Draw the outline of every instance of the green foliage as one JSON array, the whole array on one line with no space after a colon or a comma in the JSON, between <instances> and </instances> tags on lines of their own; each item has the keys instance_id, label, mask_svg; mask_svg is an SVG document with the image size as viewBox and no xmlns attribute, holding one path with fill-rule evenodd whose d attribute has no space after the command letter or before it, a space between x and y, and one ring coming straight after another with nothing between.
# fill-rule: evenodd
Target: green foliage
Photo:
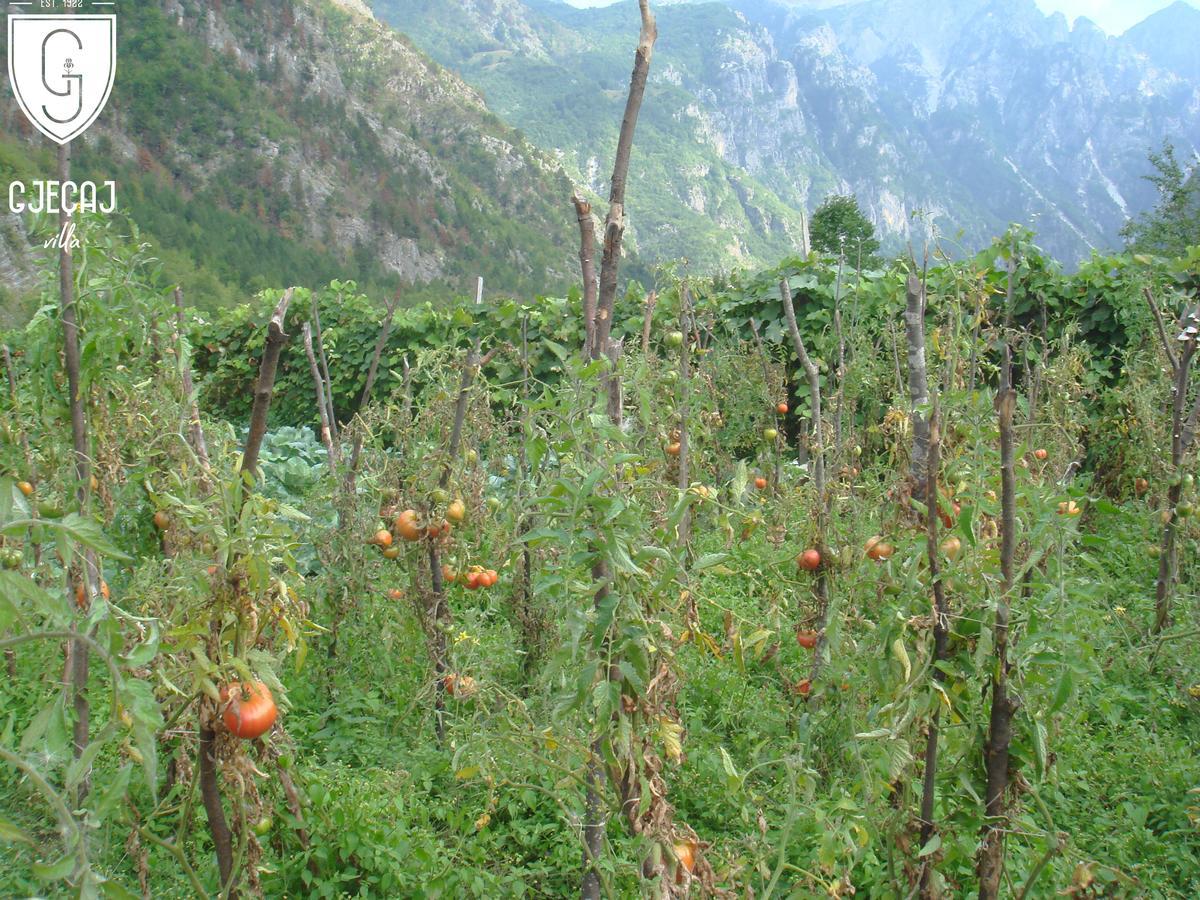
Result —
<instances>
[{"instance_id":1,"label":"green foliage","mask_svg":"<svg viewBox=\"0 0 1200 900\"><path fill-rule=\"evenodd\" d=\"M1177 159L1174 144L1167 138L1159 151L1151 151L1148 158L1155 172L1143 177L1153 185L1158 194L1155 208L1128 222L1121 231L1130 250L1143 253L1152 253L1164 256L1182 256L1190 247L1200 244L1200 175L1195 164L1186 166Z\"/></svg>"},{"instance_id":2,"label":"green foliage","mask_svg":"<svg viewBox=\"0 0 1200 900\"><path fill-rule=\"evenodd\" d=\"M812 249L837 256L843 256L857 266L859 258L869 267L881 245L875 235L875 227L861 211L857 199L851 195L830 195L824 199L812 215L810 227Z\"/></svg>"}]
</instances>

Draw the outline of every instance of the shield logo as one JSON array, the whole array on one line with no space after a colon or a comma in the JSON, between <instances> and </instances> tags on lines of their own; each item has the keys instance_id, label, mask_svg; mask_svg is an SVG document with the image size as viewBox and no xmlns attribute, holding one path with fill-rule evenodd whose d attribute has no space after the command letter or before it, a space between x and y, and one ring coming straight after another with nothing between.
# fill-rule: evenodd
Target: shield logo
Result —
<instances>
[{"instance_id":1,"label":"shield logo","mask_svg":"<svg viewBox=\"0 0 1200 900\"><path fill-rule=\"evenodd\" d=\"M64 144L79 136L96 120L108 101L114 81L116 62L116 15L80 15L76 16L17 14L8 18L8 52L10 81L15 98L28 119L47 137L59 144Z\"/></svg>"}]
</instances>

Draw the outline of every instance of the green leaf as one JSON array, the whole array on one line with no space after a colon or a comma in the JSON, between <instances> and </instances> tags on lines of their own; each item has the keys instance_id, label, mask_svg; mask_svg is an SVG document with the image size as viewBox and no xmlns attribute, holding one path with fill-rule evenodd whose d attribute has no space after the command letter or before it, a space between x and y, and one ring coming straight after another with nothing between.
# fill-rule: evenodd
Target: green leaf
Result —
<instances>
[{"instance_id":1,"label":"green leaf","mask_svg":"<svg viewBox=\"0 0 1200 900\"><path fill-rule=\"evenodd\" d=\"M911 662L902 638L897 637L893 642L892 647L893 653L902 666L904 673L904 682L907 683L911 676Z\"/></svg>"},{"instance_id":2,"label":"green leaf","mask_svg":"<svg viewBox=\"0 0 1200 900\"><path fill-rule=\"evenodd\" d=\"M1072 672L1069 668L1064 670L1058 682L1050 708L1050 713L1056 712L1062 708L1070 698L1073 691L1073 676Z\"/></svg>"},{"instance_id":3,"label":"green leaf","mask_svg":"<svg viewBox=\"0 0 1200 900\"><path fill-rule=\"evenodd\" d=\"M131 669L143 666L150 662L157 655L160 641L160 632L157 622L151 620L148 625L148 635L144 640L138 643L122 658L122 662Z\"/></svg>"},{"instance_id":4,"label":"green leaf","mask_svg":"<svg viewBox=\"0 0 1200 900\"><path fill-rule=\"evenodd\" d=\"M722 767L727 777L727 783L730 787L740 785L740 777L728 752L723 746L719 746L719 750L721 757Z\"/></svg>"},{"instance_id":5,"label":"green leaf","mask_svg":"<svg viewBox=\"0 0 1200 900\"><path fill-rule=\"evenodd\" d=\"M956 524L957 529L969 547L974 548L977 546L977 539L973 528L973 524L976 512L976 506L967 504L963 506L958 520Z\"/></svg>"},{"instance_id":6,"label":"green leaf","mask_svg":"<svg viewBox=\"0 0 1200 900\"><path fill-rule=\"evenodd\" d=\"M32 846L37 846L33 838L10 822L4 819L0 819L0 841L11 844L16 843L22 843Z\"/></svg>"},{"instance_id":7,"label":"green leaf","mask_svg":"<svg viewBox=\"0 0 1200 900\"><path fill-rule=\"evenodd\" d=\"M45 706L33 717L22 736L19 748L22 753L29 753L45 736L56 713L61 713L63 702L61 695Z\"/></svg>"},{"instance_id":8,"label":"green leaf","mask_svg":"<svg viewBox=\"0 0 1200 900\"><path fill-rule=\"evenodd\" d=\"M695 570L699 571L716 566L727 561L730 557L730 553L721 552L705 554L696 561L694 566Z\"/></svg>"},{"instance_id":9,"label":"green leaf","mask_svg":"<svg viewBox=\"0 0 1200 900\"><path fill-rule=\"evenodd\" d=\"M616 591L610 590L598 605L592 644L594 650L598 650L602 645L606 634L613 620L620 598Z\"/></svg>"},{"instance_id":10,"label":"green leaf","mask_svg":"<svg viewBox=\"0 0 1200 900\"><path fill-rule=\"evenodd\" d=\"M32 874L40 880L49 882L63 880L72 874L76 860L74 855L68 854L54 863L48 864L34 861L30 867Z\"/></svg>"},{"instance_id":11,"label":"green leaf","mask_svg":"<svg viewBox=\"0 0 1200 900\"><path fill-rule=\"evenodd\" d=\"M632 664L627 660L622 659L618 664L618 668L624 678L629 681L631 685L638 695L644 693L646 685L640 674Z\"/></svg>"},{"instance_id":12,"label":"green leaf","mask_svg":"<svg viewBox=\"0 0 1200 900\"><path fill-rule=\"evenodd\" d=\"M930 839L919 851L918 858L924 858L929 856L936 852L942 845L942 840L940 835L935 834Z\"/></svg>"},{"instance_id":13,"label":"green leaf","mask_svg":"<svg viewBox=\"0 0 1200 900\"><path fill-rule=\"evenodd\" d=\"M115 776L100 785L98 791L93 792L89 802L97 819L103 821L123 800L128 791L133 767L133 763L125 763Z\"/></svg>"},{"instance_id":14,"label":"green leaf","mask_svg":"<svg viewBox=\"0 0 1200 900\"><path fill-rule=\"evenodd\" d=\"M64 598L52 595L39 586L31 579L17 572L0 569L0 630L9 627L13 621L21 620L20 609L27 604L34 613L53 619L59 618L68 610Z\"/></svg>"}]
</instances>

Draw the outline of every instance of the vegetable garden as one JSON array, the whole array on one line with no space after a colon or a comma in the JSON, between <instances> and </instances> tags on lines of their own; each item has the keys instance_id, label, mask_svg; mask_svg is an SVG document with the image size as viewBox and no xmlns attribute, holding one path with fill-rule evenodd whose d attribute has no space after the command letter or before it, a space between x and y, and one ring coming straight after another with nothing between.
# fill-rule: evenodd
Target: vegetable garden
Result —
<instances>
[{"instance_id":1,"label":"vegetable garden","mask_svg":"<svg viewBox=\"0 0 1200 900\"><path fill-rule=\"evenodd\" d=\"M481 282L470 297L441 307L378 306L350 281L262 293L245 306L202 316L158 276L151 249L115 221L79 221L83 250L48 259L44 304L26 327L6 334L0 491L0 638L8 674L0 686L0 892L7 896L314 896L1193 897L1200 888L1200 723L1194 440L1200 406L1193 377L1200 249L1184 259L1100 255L1068 275L1016 226L977 257L950 259L935 238L924 252L863 272L843 256L802 255L764 273L698 278L680 264L619 292L624 176L654 32L643 1L643 28L608 217L599 224L579 197L582 288L566 298L492 299Z\"/></svg>"}]
</instances>

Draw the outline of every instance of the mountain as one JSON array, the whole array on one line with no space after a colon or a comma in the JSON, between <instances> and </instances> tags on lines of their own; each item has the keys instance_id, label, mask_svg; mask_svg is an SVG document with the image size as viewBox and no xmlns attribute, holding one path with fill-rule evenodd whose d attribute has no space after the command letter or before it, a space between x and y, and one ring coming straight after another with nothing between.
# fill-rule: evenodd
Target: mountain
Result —
<instances>
[{"instance_id":1,"label":"mountain","mask_svg":"<svg viewBox=\"0 0 1200 900\"><path fill-rule=\"evenodd\" d=\"M1031 0L852 0L838 3L730 0L655 5L660 37L633 160L629 204L639 251L656 260L684 254L707 269L773 260L797 244L799 215L832 192L856 193L891 250L923 239L930 224L954 246L974 250L1013 221L1033 223L1043 247L1069 262L1118 243L1121 224L1152 202L1146 154L1169 136L1186 156L1200 148L1200 80L1187 67L1199 33L1186 6L1168 9L1122 38L1109 38L1085 17L1070 27L1062 14L1044 15ZM576 180L603 192L603 161L610 158L638 25L633 0L598 9L580 10L556 0L370 0L375 12L482 91L494 110L558 157Z\"/></svg>"},{"instance_id":2,"label":"mountain","mask_svg":"<svg viewBox=\"0 0 1200 900\"><path fill-rule=\"evenodd\" d=\"M1197 41L1200 37L1200 10L1182 0L1178 0L1174 4L1157 12L1127 31L1121 38L1122 43L1142 53L1153 63L1171 71L1192 82L1200 82L1200 57L1197 53Z\"/></svg>"},{"instance_id":3,"label":"mountain","mask_svg":"<svg viewBox=\"0 0 1200 900\"><path fill-rule=\"evenodd\" d=\"M109 107L73 149L75 177L117 180L119 202L160 250L170 278L183 282L191 300L210 305L241 299L258 287L353 278L384 291L407 282L410 297L434 297L473 290L475 275L483 275L492 290L528 294L562 289L576 274L571 186L558 161L536 149L488 109L479 93L417 50L410 41L375 20L361 0L262 0L251 3L190 0L158 0L119 7L117 76ZM53 177L52 155L6 93L0 104L0 176ZM10 218L0 230L0 269L17 288L30 285L34 266L21 232L26 224Z\"/></svg>"}]
</instances>

